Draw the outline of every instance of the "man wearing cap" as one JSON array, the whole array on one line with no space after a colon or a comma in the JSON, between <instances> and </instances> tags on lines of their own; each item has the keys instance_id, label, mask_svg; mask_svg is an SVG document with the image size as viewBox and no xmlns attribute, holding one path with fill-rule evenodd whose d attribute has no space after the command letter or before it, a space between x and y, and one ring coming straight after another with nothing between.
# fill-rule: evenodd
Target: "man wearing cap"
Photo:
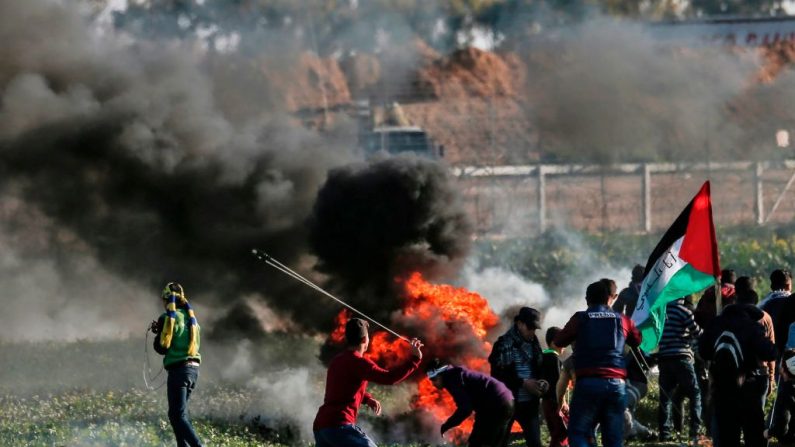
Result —
<instances>
[{"instance_id":1,"label":"man wearing cap","mask_svg":"<svg viewBox=\"0 0 795 447\"><path fill-rule=\"evenodd\" d=\"M625 344L635 348L641 343L641 335L630 318L612 310L610 306L616 297L615 284L612 280L601 280L589 285L586 290L587 311L576 312L554 339L553 346L564 347L574 343L573 351L576 380L573 396L569 409L569 446L582 447L594 445L593 430L597 423L601 425L603 447L617 447L623 445L624 413L626 406L626 388L625 381L627 374L623 352Z\"/></svg>"},{"instance_id":2,"label":"man wearing cap","mask_svg":"<svg viewBox=\"0 0 795 447\"><path fill-rule=\"evenodd\" d=\"M362 403L366 405L377 415L381 413L381 404L366 391L368 381L386 385L396 384L406 379L418 366L422 357L420 340L414 339L410 340L411 357L403 364L389 371L380 367L364 355L369 345L368 322L362 319L352 318L346 323L345 330L346 349L331 360L328 368L324 401L317 414L313 425L313 429L317 447L376 447L376 445L356 423L359 408Z\"/></svg>"},{"instance_id":3,"label":"man wearing cap","mask_svg":"<svg viewBox=\"0 0 795 447\"><path fill-rule=\"evenodd\" d=\"M540 397L549 387L548 383L539 379L541 372L542 349L535 333L540 327L540 313L531 307L522 307L514 319L514 323L510 329L496 341L489 357L492 376L501 381L512 391L515 401L514 419L521 427L528 447L541 447L539 412Z\"/></svg>"},{"instance_id":4,"label":"man wearing cap","mask_svg":"<svg viewBox=\"0 0 795 447\"><path fill-rule=\"evenodd\" d=\"M475 415L473 428L468 441L469 447L497 447L502 445L507 439L513 414L514 402L512 393L503 383L487 375L461 367L443 363L439 359L435 359L428 364L426 371L428 377L437 389L446 389L452 397L457 407L455 411L441 426L440 431L443 437L446 431L458 426L474 411Z\"/></svg>"}]
</instances>

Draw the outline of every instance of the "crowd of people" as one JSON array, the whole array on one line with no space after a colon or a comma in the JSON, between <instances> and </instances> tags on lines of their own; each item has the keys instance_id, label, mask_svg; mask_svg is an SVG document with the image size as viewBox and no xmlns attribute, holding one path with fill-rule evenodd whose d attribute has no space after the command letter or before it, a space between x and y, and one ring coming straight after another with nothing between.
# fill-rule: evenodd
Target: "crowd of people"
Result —
<instances>
[{"instance_id":1,"label":"crowd of people","mask_svg":"<svg viewBox=\"0 0 795 447\"><path fill-rule=\"evenodd\" d=\"M710 288L697 300L692 294L667 303L666 318L656 352L651 354L640 351L641 333L629 317L639 297L644 268L636 266L629 286L618 293L615 281L606 278L586 286L585 310L576 312L562 328L550 327L545 331L543 346L538 333L544 316L537 310L526 306L519 309L510 328L497 339L488 358L490 375L437 359L425 362L425 373L434 386L448 391L458 408L438 429L442 436L474 413L474 425L468 441L470 446L507 446L512 425L517 422L528 447L541 447L542 418L549 431L549 447L594 446L599 436L604 447L622 446L629 437L666 442L685 435L694 444L701 444L708 436L717 447L766 446L771 438L783 445L795 441L795 341L795 297L792 293L792 278L787 270L774 270L770 276L770 291L760 302L752 277L737 277L732 270L723 270L720 287ZM405 380L422 365L422 343L415 338L408 343L410 351L404 364L384 369L365 356L369 343L368 321L352 317L345 325L345 350L329 362L324 400L312 427L318 447L372 447L376 445L356 423L361 404L380 415L381 403L366 391L368 382L389 385ZM187 405L198 378L200 333L196 317L180 284L169 283L161 293L166 312L151 325L155 350L165 356L169 418L179 445L202 446L188 418ZM660 374L657 431L644 425L634 416L639 403L649 393L649 375L655 364ZM775 398L772 412L765 414L766 401Z\"/></svg>"},{"instance_id":2,"label":"crowd of people","mask_svg":"<svg viewBox=\"0 0 795 447\"><path fill-rule=\"evenodd\" d=\"M665 442L686 438L695 445L703 444L708 437L715 446L765 446L772 438L783 444L795 442L795 371L795 319L795 297L791 298L792 278L788 270L776 270L770 274L770 291L760 302L752 277L737 277L732 270L723 270L720 287L710 288L700 298L685 296L666 304L666 319L657 350L651 354L640 351L641 334L630 317L640 294L644 268L636 265L629 285L618 294L616 282L606 278L588 285L585 292L586 309L575 313L563 328L549 327L541 341L542 313L526 306L518 311L509 330L497 339L489 356L490 375L437 359L426 362L425 374L437 388L448 390L458 408L440 427L442 436L474 413L474 425L468 442L470 446L507 446L512 425L519 424L526 446L541 447L541 423L548 425L550 447L595 446L598 437L604 447L622 446L629 438ZM345 327L349 351L333 360L328 371L325 400L318 413L314 428L318 447L376 445L356 424L357 409L362 403L380 411L380 406L365 390L368 381L390 385L408 377L422 362L421 342L412 340L412 356L405 364L387 372L362 356L367 348L366 322L352 318ZM659 397L656 430L639 422L634 413L649 391L649 376L655 365L658 370ZM776 397L771 414L765 414L766 400Z\"/></svg>"}]
</instances>

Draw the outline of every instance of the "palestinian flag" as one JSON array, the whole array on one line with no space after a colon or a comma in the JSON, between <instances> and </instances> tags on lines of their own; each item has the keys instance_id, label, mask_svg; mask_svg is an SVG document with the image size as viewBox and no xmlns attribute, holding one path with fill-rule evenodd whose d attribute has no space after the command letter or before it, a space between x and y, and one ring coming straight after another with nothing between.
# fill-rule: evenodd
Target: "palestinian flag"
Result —
<instances>
[{"instance_id":1,"label":"palestinian flag","mask_svg":"<svg viewBox=\"0 0 795 447\"><path fill-rule=\"evenodd\" d=\"M684 296L701 291L715 284L720 271L718 250L715 231L713 223L709 181L706 181L700 190L667 231L650 256L647 262L640 293L632 319L641 331L643 339L641 347L646 353L657 347L661 337L668 303Z\"/></svg>"}]
</instances>

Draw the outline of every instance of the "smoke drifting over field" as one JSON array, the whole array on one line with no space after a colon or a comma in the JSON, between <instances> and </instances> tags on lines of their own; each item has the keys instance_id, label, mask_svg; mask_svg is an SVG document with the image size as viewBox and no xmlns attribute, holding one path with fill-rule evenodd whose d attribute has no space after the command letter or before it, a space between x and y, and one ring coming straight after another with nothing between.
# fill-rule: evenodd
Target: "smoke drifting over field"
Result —
<instances>
[{"instance_id":1,"label":"smoke drifting over field","mask_svg":"<svg viewBox=\"0 0 795 447\"><path fill-rule=\"evenodd\" d=\"M289 293L274 286L264 287L269 274L246 255L252 246L261 246L292 265L305 253L305 220L328 169L353 159L346 150L347 132L320 136L290 122L284 112L265 110L244 120L232 121L218 110L214 80L200 68L200 59L178 47L170 49L142 41L128 46L110 36L96 37L85 21L69 8L48 2L1 1L0 6L0 93L0 169L5 199L4 240L20 242L18 263L49 266L50 271L26 270L12 279L21 285L3 301L32 314L56 315L49 326L56 332L92 320L92 312L113 313L113 309L141 308L150 313L158 307L150 304L162 282L179 279L198 302L222 310L229 307L245 292ZM81 262L97 266L107 278L106 286L78 287L98 279L90 274L79 279L60 268ZM76 336L123 333L144 324L103 315L102 320L113 329L106 332L98 328ZM302 303L300 290L291 290L293 299L281 309ZM14 335L8 325L0 324L0 337ZM225 90L235 88L229 78ZM12 320L20 316L3 311ZM22 286L29 281L38 287Z\"/></svg>"},{"instance_id":2,"label":"smoke drifting over field","mask_svg":"<svg viewBox=\"0 0 795 447\"><path fill-rule=\"evenodd\" d=\"M755 76L761 62L753 49L732 51L724 47L692 40L659 41L648 26L605 19L594 19L566 31L564 37L551 39L545 44L528 50L528 79L532 84L530 90L537 95L532 114L545 150L552 156L567 160L586 160L600 162L623 162L635 160L681 161L706 158L723 159L748 154L748 144L769 150L772 146L774 130L766 135L752 135L761 130L757 115L744 108L745 96L756 96Z\"/></svg>"},{"instance_id":3,"label":"smoke drifting over field","mask_svg":"<svg viewBox=\"0 0 795 447\"><path fill-rule=\"evenodd\" d=\"M259 408L278 407L307 430L320 396L312 393L319 382L314 353L295 353L307 340L291 340L279 349L298 364L274 361L260 352L278 349L262 332L268 328L321 332L329 330L338 307L255 261L248 252L255 246L350 298L354 305L387 322L398 306L394 279L419 270L429 279L453 277L467 258L472 231L449 172L439 164L410 157L363 163L350 151L355 135L345 120L321 134L298 124L265 78L253 83L241 66L249 62L243 54L214 54L211 62L190 42L158 42L110 33L100 35L70 7L55 2L0 0L0 205L0 287L3 291L0 340L82 339L139 333L161 309L156 294L166 281L179 280L194 303L205 334L206 376L257 387L266 398ZM724 100L742 89L751 67L724 54L711 55L702 82L721 72L728 75L693 86L686 81L702 70L687 63L670 66L671 57L631 31L586 24L566 59L543 60L543 51L528 62L530 78L541 92L531 115L546 144L563 154L567 147L583 158L632 156L628 149L638 145L651 153L663 146L684 151L701 138L699 119L709 119L712 131L730 136L718 115ZM493 269L465 273L466 286L483 293L499 313L526 303L548 310L546 324L562 324L572 311L580 308L585 283L603 276L614 277L621 287L628 273L584 269L572 283L571 300L553 304L546 291L507 272ZM425 57L402 55L388 71L411 77ZM270 362L285 366L280 372L261 378ZM413 84L411 79L388 80L399 88ZM659 109L652 97L674 98ZM469 333L460 332L457 346L470 342ZM268 66L266 73L280 72L280 66ZM139 370L125 369L138 380Z\"/></svg>"}]
</instances>

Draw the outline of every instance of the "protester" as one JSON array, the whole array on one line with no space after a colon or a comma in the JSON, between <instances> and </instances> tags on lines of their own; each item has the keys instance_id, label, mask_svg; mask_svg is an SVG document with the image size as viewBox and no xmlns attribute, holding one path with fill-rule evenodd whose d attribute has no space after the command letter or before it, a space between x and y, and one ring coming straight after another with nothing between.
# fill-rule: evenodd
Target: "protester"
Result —
<instances>
[{"instance_id":1,"label":"protester","mask_svg":"<svg viewBox=\"0 0 795 447\"><path fill-rule=\"evenodd\" d=\"M442 435L449 430L459 425L474 411L474 425L468 441L469 447L496 447L501 446L506 442L512 420L514 404L513 395L509 389L501 382L487 375L461 367L443 363L439 359L435 359L428 364L426 371L427 376L437 389L445 389L450 393L457 407L455 411L441 426L440 431Z\"/></svg>"},{"instance_id":2,"label":"protester","mask_svg":"<svg viewBox=\"0 0 795 447\"><path fill-rule=\"evenodd\" d=\"M771 292L766 295L759 304L759 307L770 315L774 324L777 338L780 342L776 344L781 354L783 346L786 342L786 334L779 330L782 325L779 324L779 314L784 305L791 293L792 285L792 279L789 270L777 269L770 273L770 286Z\"/></svg>"},{"instance_id":3,"label":"protester","mask_svg":"<svg viewBox=\"0 0 795 447\"><path fill-rule=\"evenodd\" d=\"M537 310L523 306L515 317L513 326L496 341L488 359L491 366L491 375L506 384L513 393L515 401L514 419L521 426L527 447L541 447L539 411L541 396L550 384L540 379L542 355L542 350L535 331L539 329L541 316Z\"/></svg>"},{"instance_id":4,"label":"protester","mask_svg":"<svg viewBox=\"0 0 795 447\"><path fill-rule=\"evenodd\" d=\"M369 381L386 385L396 384L406 379L418 366L422 357L422 343L415 338L410 341L410 358L401 365L390 370L383 369L364 356L370 342L367 321L353 317L345 324L345 334L346 350L334 357L330 362L327 373L324 402L318 411L313 425L313 429L317 447L375 447L376 445L356 423L359 408L361 404L365 404L377 415L381 413L381 403L365 390Z\"/></svg>"},{"instance_id":5,"label":"protester","mask_svg":"<svg viewBox=\"0 0 795 447\"><path fill-rule=\"evenodd\" d=\"M640 292L645 270L643 266L639 265L635 265L632 270L631 275L631 280L628 286L621 291L612 307L614 311L624 314L631 317L635 309Z\"/></svg>"},{"instance_id":6,"label":"protester","mask_svg":"<svg viewBox=\"0 0 795 447\"><path fill-rule=\"evenodd\" d=\"M758 420L746 416L750 408L759 405L758 398L743 391L743 384L751 373L760 367L761 362L774 360L776 356L775 344L766 336L757 318L751 316L743 305L730 305L725 308L721 314L716 317L699 340L699 353L706 361L711 361L710 368L714 417L713 436L716 445L723 447L734 447L740 445L740 434L742 430L746 446L764 446L763 431L758 425Z\"/></svg>"},{"instance_id":7,"label":"protester","mask_svg":"<svg viewBox=\"0 0 795 447\"><path fill-rule=\"evenodd\" d=\"M556 393L561 414L567 418L570 416L569 399L569 390L573 389L576 379L576 374L574 370L574 356L572 354L562 362L559 379L556 385Z\"/></svg>"},{"instance_id":8,"label":"protester","mask_svg":"<svg viewBox=\"0 0 795 447\"><path fill-rule=\"evenodd\" d=\"M632 439L649 440L658 438L656 432L640 423L637 419L635 415L640 400L645 397L648 391L648 362L645 355L640 349L630 347L625 355L625 361L627 369L627 381L626 386L627 406L624 415L625 439Z\"/></svg>"},{"instance_id":9,"label":"protester","mask_svg":"<svg viewBox=\"0 0 795 447\"><path fill-rule=\"evenodd\" d=\"M178 447L198 447L202 445L189 419L188 402L197 384L201 356L199 352L200 344L200 329L194 312L186 297L182 285L170 281L162 291L161 296L166 311L157 321L153 321L150 328L156 335L154 342L154 350L164 356L163 363L165 369L168 373L167 384L168 417L174 433Z\"/></svg>"},{"instance_id":10,"label":"protester","mask_svg":"<svg viewBox=\"0 0 795 447\"><path fill-rule=\"evenodd\" d=\"M738 290L737 299L737 304L748 312L749 316L758 323L763 330L766 338L776 345L776 340L774 328L771 316L766 312L756 307L758 302L758 294L751 288L744 287ZM753 380L746 379L743 387L749 387L753 386L756 390L754 393L759 395L763 408L765 404L766 397L774 391L775 385L776 361L762 363L756 370L752 372L750 376ZM748 282L749 286L753 285L749 277Z\"/></svg>"},{"instance_id":11,"label":"protester","mask_svg":"<svg viewBox=\"0 0 795 447\"><path fill-rule=\"evenodd\" d=\"M542 396L542 413L546 422L550 435L549 447L555 447L568 446L568 442L566 430L566 425L568 422L568 416L561 413L561 409L559 403L557 393L557 384L560 378L562 366L560 355L564 349L552 345L552 341L557 334L562 330L558 327L551 327L546 330L545 339L546 343L549 348L543 351L541 371L541 379L550 384L549 388L546 393Z\"/></svg>"},{"instance_id":12,"label":"protester","mask_svg":"<svg viewBox=\"0 0 795 447\"><path fill-rule=\"evenodd\" d=\"M765 437L768 439L775 437L781 445L790 445L795 444L795 418L792 417L795 412L795 349L786 349L781 359L779 372L780 376L778 391L772 415L771 426L765 433Z\"/></svg>"},{"instance_id":13,"label":"protester","mask_svg":"<svg viewBox=\"0 0 795 447\"><path fill-rule=\"evenodd\" d=\"M627 374L623 354L625 344L635 348L641 343L641 335L630 318L612 310L610 306L616 297L614 282L608 280L591 283L586 290L587 311L576 312L553 340L553 345L563 348L574 342L574 359L576 378L573 397L570 405L569 442L572 447L592 446L593 428L600 423L602 435L602 445L606 447L623 446L624 411L626 407L626 394L625 381Z\"/></svg>"},{"instance_id":14,"label":"protester","mask_svg":"<svg viewBox=\"0 0 795 447\"><path fill-rule=\"evenodd\" d=\"M719 312L715 291L715 287L710 287L704 293L698 303L694 312L695 320L698 325L702 328L707 327ZM734 303L736 288L735 284L736 280L736 272L732 269L725 269L721 271L721 284L720 288L721 296L721 308Z\"/></svg>"},{"instance_id":15,"label":"protester","mask_svg":"<svg viewBox=\"0 0 795 447\"><path fill-rule=\"evenodd\" d=\"M667 304L666 311L666 318L659 346L658 356L660 373L659 378L660 396L658 414L658 418L660 434L659 438L661 442L667 442L673 439L672 432L672 397L676 388L680 387L685 396L689 401L690 416L689 437L697 442L701 421L701 396L694 365L694 357L691 345L701 334L702 330L696 323L692 312L685 304L685 298L680 298Z\"/></svg>"},{"instance_id":16,"label":"protester","mask_svg":"<svg viewBox=\"0 0 795 447\"><path fill-rule=\"evenodd\" d=\"M684 387L677 386L671 398L673 405L673 412L672 416L673 424L673 431L679 433L683 432L685 410L684 405L687 398L687 393ZM705 414L704 416L705 402L704 391L701 387L702 379L700 375L699 364L705 362L698 360L701 358L696 354L697 350L695 346L696 340L692 340L694 355L694 367L699 385L699 390L701 391L702 421L702 425L705 421ZM695 307L694 299L695 295L686 295L684 305L694 313ZM706 375L706 371L703 371L702 374ZM657 361L655 354L655 362Z\"/></svg>"}]
</instances>

